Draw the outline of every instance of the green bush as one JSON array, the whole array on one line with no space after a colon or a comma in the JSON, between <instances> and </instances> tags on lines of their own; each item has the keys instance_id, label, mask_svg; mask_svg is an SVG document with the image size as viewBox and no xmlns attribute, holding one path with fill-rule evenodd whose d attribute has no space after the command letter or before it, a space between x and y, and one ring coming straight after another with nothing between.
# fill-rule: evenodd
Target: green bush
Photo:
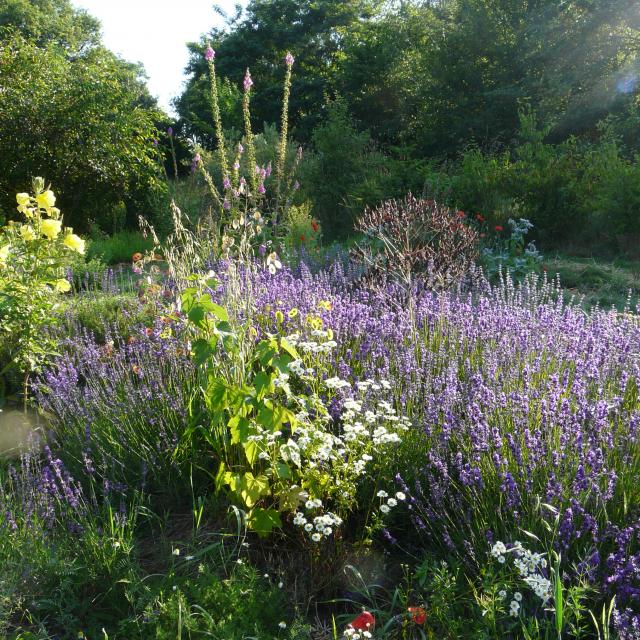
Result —
<instances>
[{"instance_id":1,"label":"green bush","mask_svg":"<svg viewBox=\"0 0 640 640\"><path fill-rule=\"evenodd\" d=\"M383 198L379 178L384 160L382 154L374 152L370 135L366 132L358 132L349 114L346 102L338 99L327 106L326 120L313 133L313 151L300 169L303 195L313 202L315 216L320 220L329 238L343 238L352 232L355 219L365 206L375 204Z\"/></svg>"},{"instance_id":2,"label":"green bush","mask_svg":"<svg viewBox=\"0 0 640 640\"><path fill-rule=\"evenodd\" d=\"M73 56L54 44L39 46L15 34L11 39L0 39L0 121L2 128L0 143L0 207L8 212L13 210L14 193L26 190L33 174L42 175L57 186L61 209L65 210L68 224L85 232L92 221L111 233L115 224L136 223L138 213L148 210L149 195L165 189L157 150L153 143L158 136L155 123L163 120L163 114L153 106L153 102L140 78L140 67L125 63L104 48L96 47Z\"/></svg>"},{"instance_id":3,"label":"green bush","mask_svg":"<svg viewBox=\"0 0 640 640\"><path fill-rule=\"evenodd\" d=\"M143 253L153 248L153 240L149 237L144 237L142 233L133 231L121 231L113 235L93 240L89 243L87 251L87 257L89 260L98 259L107 264L131 263L132 257L135 253Z\"/></svg>"}]
</instances>

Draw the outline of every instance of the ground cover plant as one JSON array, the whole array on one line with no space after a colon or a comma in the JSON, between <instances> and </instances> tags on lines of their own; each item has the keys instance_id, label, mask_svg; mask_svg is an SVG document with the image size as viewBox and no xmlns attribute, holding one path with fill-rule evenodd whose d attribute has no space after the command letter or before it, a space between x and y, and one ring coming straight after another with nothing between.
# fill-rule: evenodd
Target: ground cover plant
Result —
<instances>
[{"instance_id":1,"label":"ground cover plant","mask_svg":"<svg viewBox=\"0 0 640 640\"><path fill-rule=\"evenodd\" d=\"M391 174L384 153L351 125L347 102L337 99L316 134L312 159L290 139L289 102L298 110L330 77L296 102L296 57L279 51L277 68L283 87L278 129L267 126L256 136L251 105L270 106L256 94L261 80L243 67L238 88L218 72L232 66L224 34L216 34L222 54L207 41L194 48L212 118L204 138L186 143L169 128L153 142L144 140L148 175L164 172L175 200L141 222L141 232L97 233L92 246L63 225L53 189L39 177L32 193L18 193L0 242L0 354L7 353L5 390L18 379L20 409L9 403L0 416L0 635L15 640L197 638L228 640L454 639L459 640L633 640L640 637L640 442L640 306L616 296L617 308L571 296L607 271L589 263L566 291L554 271L570 276L582 263L545 257L530 240L542 220L566 230L573 222L545 218L556 195L572 203L577 192L559 192L554 181L566 173L589 182L597 173L614 191L619 173L631 180L634 171L612 143L592 157L594 173L583 175L574 140L553 148L526 113L519 118L525 140L509 155L467 149L455 171L441 171L453 193L410 192L409 183ZM397 166L437 178L435 167L398 150ZM358 234L348 245L322 246L323 234L344 234L355 220ZM323 16L332 29L354 20L356 6ZM339 139L348 135L355 156L338 163ZM615 292L635 283L632 272L619 269ZM344 36L338 31L319 46L328 57ZM322 194L321 167L331 167L337 180ZM269 18L255 1L256 39ZM587 57L596 69L606 57L598 47ZM356 189L338 208L342 195L338 181ZM398 17L391 13L375 27L383 32ZM168 147L165 166L150 159ZM314 68L317 62L307 50L301 60ZM430 120L441 123L442 112L435 107ZM315 217L318 201L330 215ZM464 193L465 211L453 205Z\"/></svg>"}]
</instances>

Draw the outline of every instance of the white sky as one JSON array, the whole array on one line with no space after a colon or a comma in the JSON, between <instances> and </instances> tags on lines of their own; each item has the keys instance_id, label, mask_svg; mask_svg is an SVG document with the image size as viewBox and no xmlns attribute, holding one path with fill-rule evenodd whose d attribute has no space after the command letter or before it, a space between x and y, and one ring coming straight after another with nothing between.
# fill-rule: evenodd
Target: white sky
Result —
<instances>
[{"instance_id":1,"label":"white sky","mask_svg":"<svg viewBox=\"0 0 640 640\"><path fill-rule=\"evenodd\" d=\"M213 10L214 0L72 0L75 6L85 9L102 23L104 45L128 61L143 63L149 79L148 84L151 94L158 98L160 106L171 113L170 99L181 93L184 77L183 72L188 60L187 42L198 40L201 34L207 32L214 26L221 23L221 19ZM237 0L216 0L225 11L232 13Z\"/></svg>"}]
</instances>

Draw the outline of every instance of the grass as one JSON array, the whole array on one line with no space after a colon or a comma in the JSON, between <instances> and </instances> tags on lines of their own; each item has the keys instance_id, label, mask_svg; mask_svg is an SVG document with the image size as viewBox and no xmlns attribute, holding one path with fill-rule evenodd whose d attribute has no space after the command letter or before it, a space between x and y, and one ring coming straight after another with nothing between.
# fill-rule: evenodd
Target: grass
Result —
<instances>
[{"instance_id":1,"label":"grass","mask_svg":"<svg viewBox=\"0 0 640 640\"><path fill-rule=\"evenodd\" d=\"M561 284L566 290L569 295L574 295L583 299L583 306L590 308L597 305L603 308L615 307L619 311L623 311L630 298L632 307L636 304L640 295L640 261L619 258L609 261L600 258L578 257L558 254L552 258L547 258L543 263L547 270L549 276L559 275Z\"/></svg>"},{"instance_id":2,"label":"grass","mask_svg":"<svg viewBox=\"0 0 640 640\"><path fill-rule=\"evenodd\" d=\"M139 252L143 253L153 248L153 243L150 237L145 238L140 231L120 231L112 236L93 240L89 244L87 252L87 259L99 258L108 265L131 262L133 254Z\"/></svg>"}]
</instances>

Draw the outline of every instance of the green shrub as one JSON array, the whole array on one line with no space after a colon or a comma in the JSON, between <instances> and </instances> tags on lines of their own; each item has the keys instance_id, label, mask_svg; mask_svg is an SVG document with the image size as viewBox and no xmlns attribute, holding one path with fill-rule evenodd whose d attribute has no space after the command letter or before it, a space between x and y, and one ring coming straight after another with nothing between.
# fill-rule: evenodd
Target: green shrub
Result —
<instances>
[{"instance_id":1,"label":"green shrub","mask_svg":"<svg viewBox=\"0 0 640 640\"><path fill-rule=\"evenodd\" d=\"M79 330L86 330L94 335L98 343L104 344L107 332L115 332L118 336L126 338L131 334L134 327L141 324L152 325L155 319L157 310L154 306L145 306L135 297L129 295L105 293L97 296L88 295L84 296L77 296L63 309L61 330L71 336Z\"/></svg>"},{"instance_id":2,"label":"green shrub","mask_svg":"<svg viewBox=\"0 0 640 640\"><path fill-rule=\"evenodd\" d=\"M380 189L379 177L384 159L382 154L374 152L370 135L366 132L358 132L349 113L346 102L338 99L327 106L326 121L315 129L313 136L314 153L310 154L301 168L302 193L313 203L315 216L320 220L329 238L343 238L352 232L355 219L365 206L375 204L385 196Z\"/></svg>"},{"instance_id":3,"label":"green shrub","mask_svg":"<svg viewBox=\"0 0 640 640\"><path fill-rule=\"evenodd\" d=\"M145 238L141 232L133 231L121 231L113 235L93 240L89 243L87 251L87 257L89 260L98 259L105 263L110 265L122 263L131 263L132 257L135 253L143 253L153 248L153 240L149 237Z\"/></svg>"}]
</instances>

